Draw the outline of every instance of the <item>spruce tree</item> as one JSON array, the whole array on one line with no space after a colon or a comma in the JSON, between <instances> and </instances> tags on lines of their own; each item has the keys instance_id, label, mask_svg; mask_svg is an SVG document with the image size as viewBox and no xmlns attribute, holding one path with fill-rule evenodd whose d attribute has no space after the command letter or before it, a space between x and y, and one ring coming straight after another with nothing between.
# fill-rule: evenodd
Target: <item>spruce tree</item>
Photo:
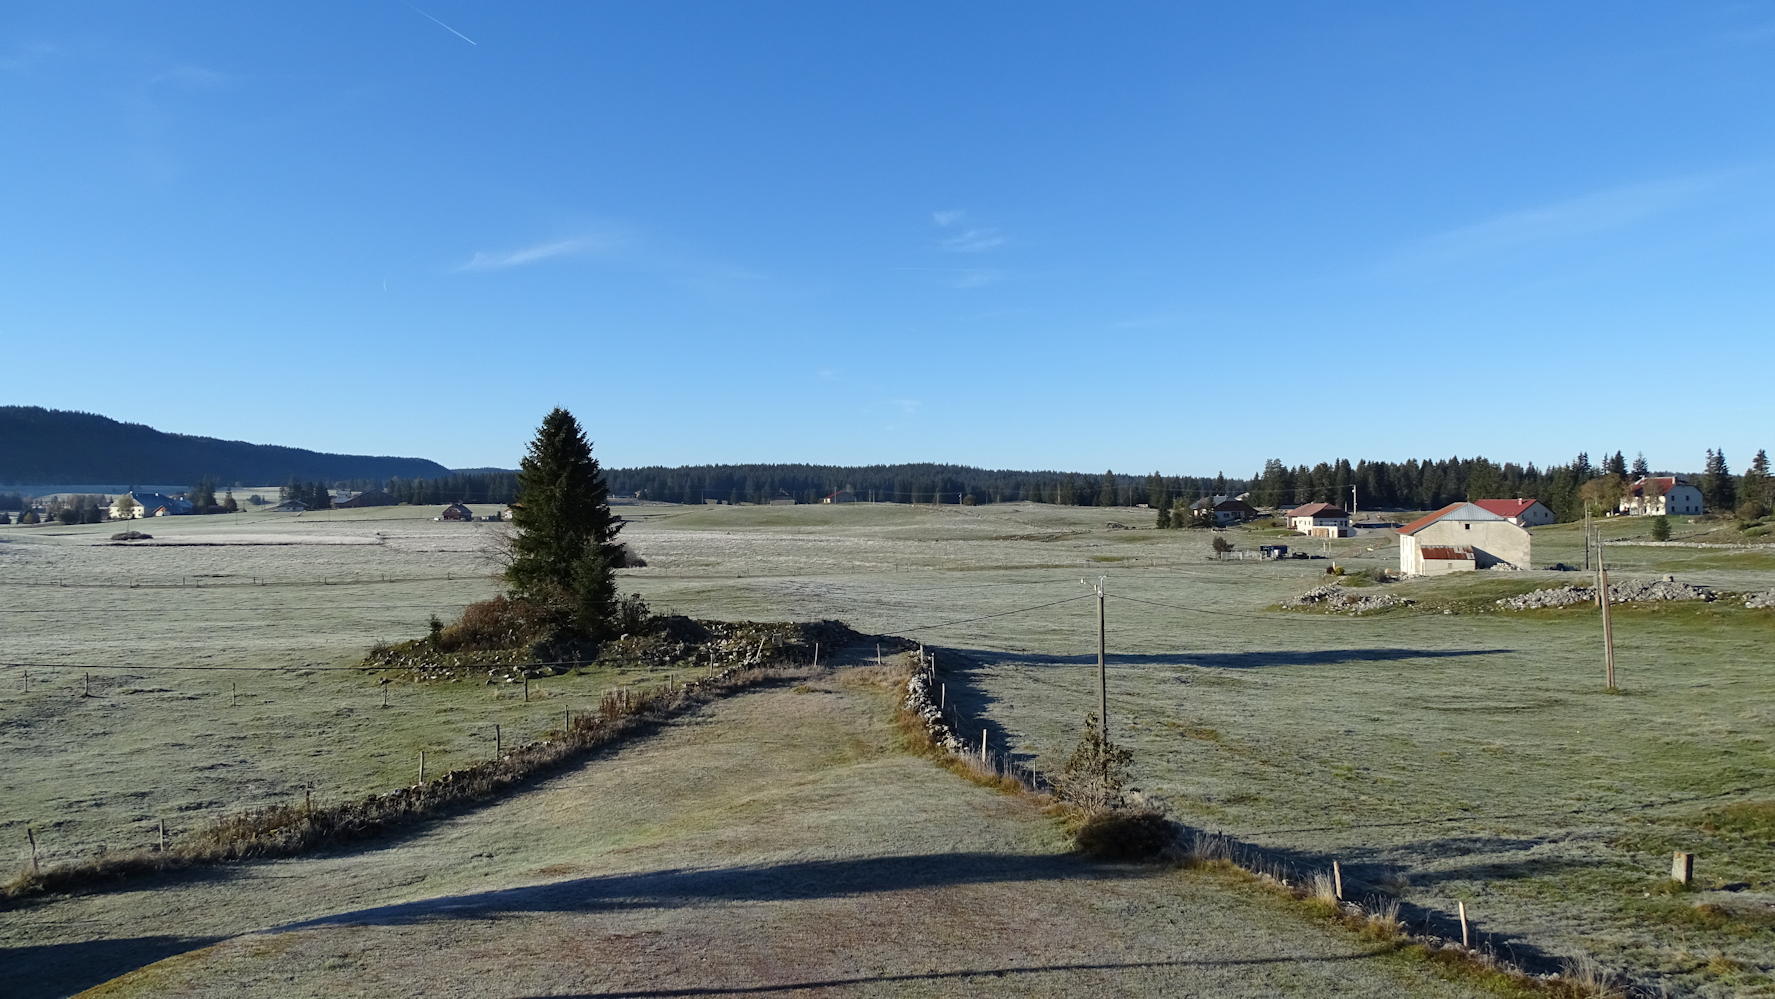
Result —
<instances>
[{"instance_id":1,"label":"spruce tree","mask_svg":"<svg viewBox=\"0 0 1775 999\"><path fill-rule=\"evenodd\" d=\"M1622 452L1619 450L1605 460L1605 468L1606 474L1622 477L1626 476L1628 469Z\"/></svg>"},{"instance_id":2,"label":"spruce tree","mask_svg":"<svg viewBox=\"0 0 1775 999\"><path fill-rule=\"evenodd\" d=\"M1632 464L1631 473L1634 479L1638 479L1643 478L1649 475L1649 467L1642 451L1636 455Z\"/></svg>"},{"instance_id":3,"label":"spruce tree","mask_svg":"<svg viewBox=\"0 0 1775 999\"><path fill-rule=\"evenodd\" d=\"M569 612L575 630L593 637L605 636L616 623L618 604L614 571L626 564L626 551L616 539L622 524L608 506L608 491L600 467L577 420L567 410L557 407L546 416L519 467L519 497L513 508L515 530L511 542L511 558L505 573L514 595Z\"/></svg>"},{"instance_id":4,"label":"spruce tree","mask_svg":"<svg viewBox=\"0 0 1775 999\"><path fill-rule=\"evenodd\" d=\"M1739 486L1740 502L1747 507L1746 512L1752 517L1766 516L1771 510L1771 472L1769 460L1765 450L1760 449L1742 477Z\"/></svg>"}]
</instances>

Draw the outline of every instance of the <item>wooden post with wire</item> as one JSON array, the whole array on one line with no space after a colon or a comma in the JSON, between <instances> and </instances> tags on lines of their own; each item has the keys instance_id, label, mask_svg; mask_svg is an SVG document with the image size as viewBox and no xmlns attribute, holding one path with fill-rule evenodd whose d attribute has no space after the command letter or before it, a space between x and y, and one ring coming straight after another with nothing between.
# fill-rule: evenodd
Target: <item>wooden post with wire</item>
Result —
<instances>
[{"instance_id":1,"label":"wooden post with wire","mask_svg":"<svg viewBox=\"0 0 1775 999\"><path fill-rule=\"evenodd\" d=\"M1344 895L1340 861L1332 860L1332 871L1334 895L1335 900L1342 902Z\"/></svg>"},{"instance_id":2,"label":"wooden post with wire","mask_svg":"<svg viewBox=\"0 0 1775 999\"><path fill-rule=\"evenodd\" d=\"M495 731L495 740L496 746L495 759L499 759L502 754L502 731L500 723L495 723L494 727Z\"/></svg>"},{"instance_id":3,"label":"wooden post with wire","mask_svg":"<svg viewBox=\"0 0 1775 999\"><path fill-rule=\"evenodd\" d=\"M425 769L426 755L424 750L419 751L418 772L418 783L422 785L425 783Z\"/></svg>"},{"instance_id":4,"label":"wooden post with wire","mask_svg":"<svg viewBox=\"0 0 1775 999\"><path fill-rule=\"evenodd\" d=\"M27 836L30 846L32 870L33 874L37 874L39 870L38 849L33 830L27 826L26 828Z\"/></svg>"},{"instance_id":5,"label":"wooden post with wire","mask_svg":"<svg viewBox=\"0 0 1775 999\"><path fill-rule=\"evenodd\" d=\"M1460 900L1457 904L1461 934L1462 948L1471 948L1471 943L1470 929L1465 902Z\"/></svg>"},{"instance_id":6,"label":"wooden post with wire","mask_svg":"<svg viewBox=\"0 0 1775 999\"><path fill-rule=\"evenodd\" d=\"M1099 705L1099 731L1105 747L1110 743L1107 703L1106 644L1106 615L1105 606L1106 576L1101 576L1096 586L1098 634L1097 653L1097 662Z\"/></svg>"},{"instance_id":7,"label":"wooden post with wire","mask_svg":"<svg viewBox=\"0 0 1775 999\"><path fill-rule=\"evenodd\" d=\"M1617 690L1608 576L1600 538L1597 549L1598 584L1597 589L1601 613L1603 633L1606 690L1613 692Z\"/></svg>"},{"instance_id":8,"label":"wooden post with wire","mask_svg":"<svg viewBox=\"0 0 1775 999\"><path fill-rule=\"evenodd\" d=\"M158 824L159 851L163 853L167 850L167 836L164 818L159 818Z\"/></svg>"}]
</instances>

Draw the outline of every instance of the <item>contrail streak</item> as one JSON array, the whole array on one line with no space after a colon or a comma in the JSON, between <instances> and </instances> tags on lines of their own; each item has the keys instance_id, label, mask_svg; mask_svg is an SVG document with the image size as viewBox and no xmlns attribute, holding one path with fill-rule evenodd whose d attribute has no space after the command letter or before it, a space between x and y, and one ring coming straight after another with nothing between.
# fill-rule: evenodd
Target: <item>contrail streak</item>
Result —
<instances>
[{"instance_id":1,"label":"contrail streak","mask_svg":"<svg viewBox=\"0 0 1775 999\"><path fill-rule=\"evenodd\" d=\"M415 12L421 15L470 44L478 47L478 43L454 28L430 14L409 3L405 5Z\"/></svg>"}]
</instances>

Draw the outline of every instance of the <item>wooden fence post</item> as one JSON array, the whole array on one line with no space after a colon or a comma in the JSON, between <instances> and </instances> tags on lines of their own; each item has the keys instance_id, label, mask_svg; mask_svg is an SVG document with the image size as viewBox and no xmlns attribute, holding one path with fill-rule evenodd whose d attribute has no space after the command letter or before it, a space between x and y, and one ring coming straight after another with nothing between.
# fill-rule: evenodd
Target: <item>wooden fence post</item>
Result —
<instances>
[{"instance_id":1,"label":"wooden fence post","mask_svg":"<svg viewBox=\"0 0 1775 999\"><path fill-rule=\"evenodd\" d=\"M167 848L167 836L164 818L158 819L159 847L160 852L164 853Z\"/></svg>"},{"instance_id":2,"label":"wooden fence post","mask_svg":"<svg viewBox=\"0 0 1775 999\"><path fill-rule=\"evenodd\" d=\"M424 784L425 780L425 751L421 750L419 753L418 780L418 784Z\"/></svg>"},{"instance_id":3,"label":"wooden fence post","mask_svg":"<svg viewBox=\"0 0 1775 999\"><path fill-rule=\"evenodd\" d=\"M988 731L984 728L982 729L981 750L981 756L982 764L985 765L987 761L988 745Z\"/></svg>"},{"instance_id":4,"label":"wooden fence post","mask_svg":"<svg viewBox=\"0 0 1775 999\"><path fill-rule=\"evenodd\" d=\"M817 668L819 664L820 643L816 641L813 648L813 655L812 666Z\"/></svg>"},{"instance_id":5,"label":"wooden fence post","mask_svg":"<svg viewBox=\"0 0 1775 999\"><path fill-rule=\"evenodd\" d=\"M1332 865L1332 869L1334 893L1334 898L1338 901L1342 901L1344 896L1341 869L1341 865L1339 861L1333 860Z\"/></svg>"},{"instance_id":6,"label":"wooden fence post","mask_svg":"<svg viewBox=\"0 0 1775 999\"><path fill-rule=\"evenodd\" d=\"M36 875L39 871L38 851L33 830L27 826L26 830L31 852L32 871Z\"/></svg>"},{"instance_id":7,"label":"wooden fence post","mask_svg":"<svg viewBox=\"0 0 1775 999\"><path fill-rule=\"evenodd\" d=\"M494 723L495 732L496 748L495 759L498 759L502 754L502 732L500 724Z\"/></svg>"},{"instance_id":8,"label":"wooden fence post","mask_svg":"<svg viewBox=\"0 0 1775 999\"><path fill-rule=\"evenodd\" d=\"M529 703L530 697L530 680L528 676L526 676L523 683L524 701Z\"/></svg>"},{"instance_id":9,"label":"wooden fence post","mask_svg":"<svg viewBox=\"0 0 1775 999\"><path fill-rule=\"evenodd\" d=\"M1462 946L1466 948L1471 948L1470 930L1466 907L1464 901L1459 901L1457 905L1460 925Z\"/></svg>"}]
</instances>

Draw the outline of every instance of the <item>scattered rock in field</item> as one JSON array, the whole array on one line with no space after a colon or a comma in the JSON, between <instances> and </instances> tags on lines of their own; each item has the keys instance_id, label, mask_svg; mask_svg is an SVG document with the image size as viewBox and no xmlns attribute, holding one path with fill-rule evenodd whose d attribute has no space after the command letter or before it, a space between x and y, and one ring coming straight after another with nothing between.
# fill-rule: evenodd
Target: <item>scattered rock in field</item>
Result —
<instances>
[{"instance_id":1,"label":"scattered rock in field","mask_svg":"<svg viewBox=\"0 0 1775 999\"><path fill-rule=\"evenodd\" d=\"M1769 590L1758 593L1746 594L1744 606L1751 609L1764 609L1775 608L1775 590Z\"/></svg>"},{"instance_id":2,"label":"scattered rock in field","mask_svg":"<svg viewBox=\"0 0 1775 999\"><path fill-rule=\"evenodd\" d=\"M1315 587L1285 605L1296 607L1315 607L1339 612L1355 614L1411 606L1416 601L1387 593L1366 594L1353 592L1336 583L1331 583Z\"/></svg>"},{"instance_id":3,"label":"scattered rock in field","mask_svg":"<svg viewBox=\"0 0 1775 999\"><path fill-rule=\"evenodd\" d=\"M1712 588L1677 582L1672 575L1656 580L1623 580L1610 583L1609 594L1611 603L1652 602L1715 601L1718 595ZM1568 585L1533 591L1529 593L1497 600L1495 605L1510 610L1523 610L1566 606L1597 601L1597 589L1593 586Z\"/></svg>"}]
</instances>

